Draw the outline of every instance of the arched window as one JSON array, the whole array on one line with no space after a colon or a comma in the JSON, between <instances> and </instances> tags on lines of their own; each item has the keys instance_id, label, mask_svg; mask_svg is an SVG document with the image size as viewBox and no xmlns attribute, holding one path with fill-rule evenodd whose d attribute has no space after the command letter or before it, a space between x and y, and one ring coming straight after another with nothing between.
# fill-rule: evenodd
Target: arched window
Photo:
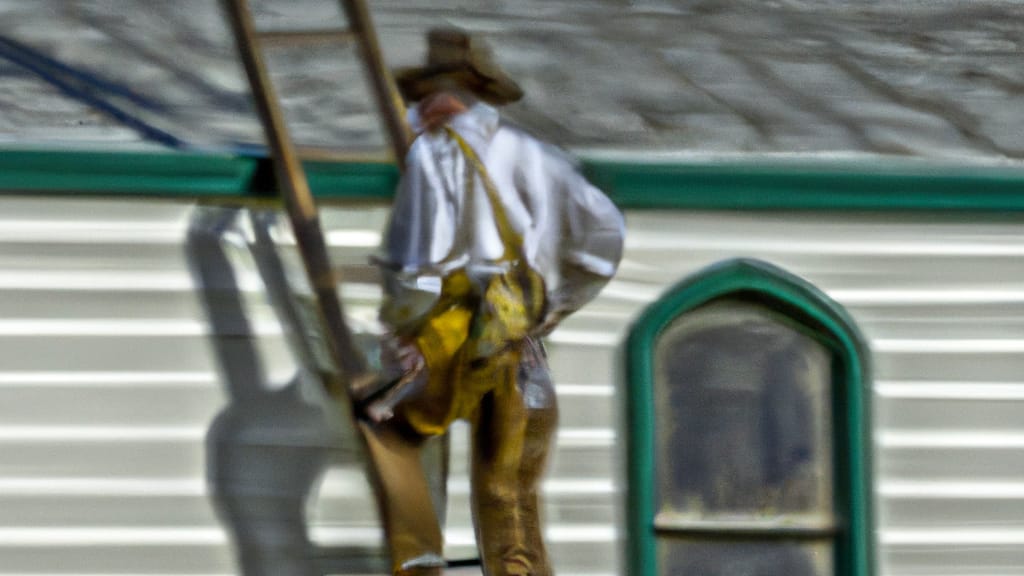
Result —
<instances>
[{"instance_id":1,"label":"arched window","mask_svg":"<svg viewBox=\"0 0 1024 576\"><path fill-rule=\"evenodd\" d=\"M853 322L841 307L808 283L765 262L742 259L717 264L676 285L642 314L630 332L626 348L629 490L627 529L629 572L632 576L800 576L823 575L868 576L874 574L871 515L870 377L868 351Z\"/></svg>"}]
</instances>

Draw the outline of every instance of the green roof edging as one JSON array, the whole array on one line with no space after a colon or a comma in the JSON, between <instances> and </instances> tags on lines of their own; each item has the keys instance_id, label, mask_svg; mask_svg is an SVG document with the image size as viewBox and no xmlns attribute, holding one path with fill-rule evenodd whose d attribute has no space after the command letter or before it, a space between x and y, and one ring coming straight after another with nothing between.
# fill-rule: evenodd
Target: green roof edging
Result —
<instances>
[{"instance_id":1,"label":"green roof edging","mask_svg":"<svg viewBox=\"0 0 1024 576\"><path fill-rule=\"evenodd\" d=\"M239 195L251 179L256 164L252 160L229 155L177 153L147 153L55 151L2 151L0 155L0 194L43 193L130 196L166 195L188 197L199 197L223 195Z\"/></svg>"},{"instance_id":2,"label":"green roof edging","mask_svg":"<svg viewBox=\"0 0 1024 576\"><path fill-rule=\"evenodd\" d=\"M1024 211L1024 168L931 166L917 162L883 163L867 160L841 164L834 162L771 163L764 160L691 163L632 163L592 159L581 162L584 173L622 208L639 209L846 210L893 210ZM266 159L222 154L21 150L0 152L0 194L81 195L89 196L198 198L223 197L245 200L267 197L264 171L258 169ZM329 203L357 200L387 201L392 195L399 174L393 164L378 162L322 162L307 162L307 175L315 197Z\"/></svg>"},{"instance_id":3,"label":"green roof edging","mask_svg":"<svg viewBox=\"0 0 1024 576\"><path fill-rule=\"evenodd\" d=\"M307 178L315 196L323 200L370 199L390 201L399 179L398 171L394 164L370 162L348 163L312 162L306 165Z\"/></svg>"},{"instance_id":4,"label":"green roof edging","mask_svg":"<svg viewBox=\"0 0 1024 576\"><path fill-rule=\"evenodd\" d=\"M772 209L934 210L964 210L1019 211L1024 209L1024 170L999 167L939 167L910 162L894 164L865 161L840 164L828 161L817 163L766 163L762 161L716 162L697 164L647 164L612 162L592 162L584 165L584 171L594 184L609 192L618 204L632 208Z\"/></svg>"}]
</instances>

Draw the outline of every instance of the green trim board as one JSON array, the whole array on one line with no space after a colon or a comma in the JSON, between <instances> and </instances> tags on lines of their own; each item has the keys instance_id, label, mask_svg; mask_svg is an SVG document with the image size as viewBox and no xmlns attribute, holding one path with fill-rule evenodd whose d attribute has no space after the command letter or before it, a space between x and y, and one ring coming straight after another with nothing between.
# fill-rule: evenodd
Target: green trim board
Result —
<instances>
[{"instance_id":1,"label":"green trim board","mask_svg":"<svg viewBox=\"0 0 1024 576\"><path fill-rule=\"evenodd\" d=\"M652 163L592 162L584 165L584 172L594 184L609 192L618 204L632 208L673 208L766 210L771 209L806 210L840 209L865 210L971 210L1024 211L1024 169L1000 167L963 166L940 166L919 162L883 162L867 160L841 163L823 160L813 163L746 161L659 164Z\"/></svg>"},{"instance_id":2,"label":"green trim board","mask_svg":"<svg viewBox=\"0 0 1024 576\"><path fill-rule=\"evenodd\" d=\"M16 193L100 194L114 196L138 196L163 195L197 197L238 194L252 178L256 164L248 159L227 155L176 153L9 151L2 151L0 155L0 192Z\"/></svg>"},{"instance_id":3,"label":"green trim board","mask_svg":"<svg viewBox=\"0 0 1024 576\"><path fill-rule=\"evenodd\" d=\"M375 200L390 201L397 186L399 178L398 171L394 164L379 162L338 163L326 162L312 162L307 165L307 174L310 186L317 198L329 201L335 201L353 198L364 200Z\"/></svg>"},{"instance_id":4,"label":"green trim board","mask_svg":"<svg viewBox=\"0 0 1024 576\"><path fill-rule=\"evenodd\" d=\"M837 509L842 514L845 528L836 542L837 574L845 576L873 576L875 572L873 533L873 500L871 482L871 373L868 347L849 314L838 304L808 282L768 263L750 259L733 259L711 266L675 285L640 315L631 328L624 349L623 376L627 379L626 418L628 476L626 543L627 573L633 576L657 576L655 525L655 481L654 350L659 335L681 314L723 297L736 296L755 300L784 313L833 351L838 361L833 393L835 488Z\"/></svg>"},{"instance_id":5,"label":"green trim board","mask_svg":"<svg viewBox=\"0 0 1024 576\"><path fill-rule=\"evenodd\" d=\"M833 161L772 162L760 160L658 163L622 162L591 159L581 162L583 173L611 196L620 207L634 209L831 210L867 210L1024 211L1024 167L938 166L921 162L864 160L840 163ZM12 150L0 152L0 194L111 196L115 197L224 198L236 200L266 199L272 186L266 158L220 154L149 152L110 152ZM327 203L390 200L399 176L394 164L383 162L315 162L306 163L309 182L315 196Z\"/></svg>"},{"instance_id":6,"label":"green trim board","mask_svg":"<svg viewBox=\"0 0 1024 576\"><path fill-rule=\"evenodd\" d=\"M219 154L94 152L0 151L0 194L105 196L131 198L162 197L188 199L209 198L262 199L272 194L273 176L267 159ZM307 177L311 187L320 199L390 199L398 180L398 174L393 164L378 162L360 162L344 163L316 161L306 163Z\"/></svg>"}]
</instances>

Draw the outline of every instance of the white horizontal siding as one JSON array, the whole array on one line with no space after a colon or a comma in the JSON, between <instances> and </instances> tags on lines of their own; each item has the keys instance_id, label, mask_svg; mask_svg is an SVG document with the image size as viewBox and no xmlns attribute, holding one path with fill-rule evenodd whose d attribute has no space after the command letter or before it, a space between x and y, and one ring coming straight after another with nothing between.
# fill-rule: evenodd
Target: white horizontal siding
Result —
<instances>
[{"instance_id":1,"label":"white horizontal siding","mask_svg":"<svg viewBox=\"0 0 1024 576\"><path fill-rule=\"evenodd\" d=\"M794 213L630 212L626 259L618 276L599 299L553 335L549 351L561 398L559 445L546 484L549 539L559 574L613 574L623 465L616 425L622 391L614 380L617 347L636 313L679 279L725 257L761 257L812 281L850 309L875 351L878 526L883 575L1006 575L1024 573L1024 270L1024 232L1019 219L981 216ZM0 452L0 574L229 574L234 571L225 540L206 501L202 442L207 424L224 403L182 244L190 208L181 204L0 198ZM366 488L353 464L334 467L313 507L317 538L324 543L378 539ZM362 267L386 216L380 207L326 213L333 259L340 265ZM457 553L470 549L465 437L455 434L449 540ZM266 346L268 367L284 376L292 364L270 309L262 303L256 276L242 280ZM373 284L351 283L342 288L350 311L362 320L372 318L377 292Z\"/></svg>"}]
</instances>

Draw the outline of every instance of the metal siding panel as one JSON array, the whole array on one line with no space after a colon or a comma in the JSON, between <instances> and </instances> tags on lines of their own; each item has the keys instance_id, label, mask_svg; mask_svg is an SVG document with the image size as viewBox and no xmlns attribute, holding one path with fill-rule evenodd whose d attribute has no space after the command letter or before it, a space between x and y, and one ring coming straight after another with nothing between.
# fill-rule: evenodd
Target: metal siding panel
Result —
<instances>
[{"instance_id":1,"label":"metal siding panel","mask_svg":"<svg viewBox=\"0 0 1024 576\"><path fill-rule=\"evenodd\" d=\"M1020 507L1024 505L1024 356L1021 351L1024 328L1024 234L1019 217L910 214L682 212L629 212L630 234L622 272L595 303L568 321L551 339L551 364L560 389L562 428L546 486L552 553L561 574L609 574L619 559L616 532L620 517L621 457L615 433L622 390L616 382L616 347L637 312L680 278L718 260L734 256L760 257L813 281L851 310L875 348L880 556L885 575L990 573L1008 574L1022 571ZM182 242L189 208L182 204L2 198L0 208L10 225L0 235L0 438L5 457L0 466L0 534L19 536L0 542L0 574L85 573L223 574L232 571L230 551L205 502L202 441L207 423L223 402L185 261ZM326 212L336 263L361 268L387 215L383 207ZM353 526L369 519L368 495L355 470L344 468L327 478L313 517L318 528ZM451 527L455 549L466 551L470 529L466 504L465 440L455 441ZM343 288L359 315L372 316L376 291L368 284ZM278 336L267 336L268 363L285 371L291 362ZM261 321L273 318L255 291L247 296Z\"/></svg>"}]
</instances>

